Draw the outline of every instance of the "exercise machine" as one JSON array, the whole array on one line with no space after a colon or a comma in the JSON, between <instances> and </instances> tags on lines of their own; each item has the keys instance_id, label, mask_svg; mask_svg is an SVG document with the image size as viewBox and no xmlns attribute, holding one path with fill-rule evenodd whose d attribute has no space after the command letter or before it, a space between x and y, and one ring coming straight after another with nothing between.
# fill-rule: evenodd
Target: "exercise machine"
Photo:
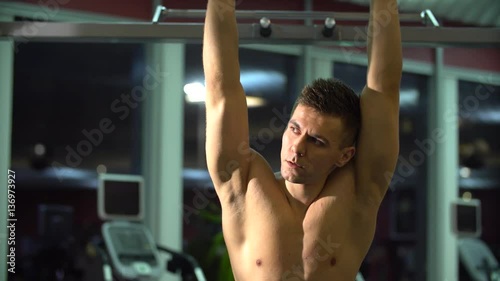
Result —
<instances>
[{"instance_id":1,"label":"exercise machine","mask_svg":"<svg viewBox=\"0 0 500 281\"><path fill-rule=\"evenodd\" d=\"M481 240L477 238L468 237L466 238L459 239L459 257L472 281L500 281L500 268L497 260L488 246Z\"/></svg>"},{"instance_id":2,"label":"exercise machine","mask_svg":"<svg viewBox=\"0 0 500 281\"><path fill-rule=\"evenodd\" d=\"M106 222L102 226L102 245L97 245L103 261L103 273L105 281L123 280L132 281L158 281L165 269L173 273L181 273L183 280L206 281L203 272L194 258L186 254L180 253L156 244L149 230L142 222L144 218L144 182L142 177L136 175L100 174L98 182L98 209L99 217ZM160 250L172 255L172 259L167 262L166 269L162 264L159 257Z\"/></svg>"},{"instance_id":3,"label":"exercise machine","mask_svg":"<svg viewBox=\"0 0 500 281\"><path fill-rule=\"evenodd\" d=\"M481 202L477 199L460 199L453 203L453 229L458 238L458 246L459 258L471 280L476 281L500 281L500 274L498 262L489 247L479 238L482 232L481 215Z\"/></svg>"}]
</instances>

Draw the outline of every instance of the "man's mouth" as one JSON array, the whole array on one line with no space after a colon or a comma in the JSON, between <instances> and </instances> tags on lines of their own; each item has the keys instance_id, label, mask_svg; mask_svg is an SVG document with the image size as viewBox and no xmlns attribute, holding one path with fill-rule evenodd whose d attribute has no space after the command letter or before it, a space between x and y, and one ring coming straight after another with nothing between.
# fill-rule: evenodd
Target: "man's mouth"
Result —
<instances>
[{"instance_id":1,"label":"man's mouth","mask_svg":"<svg viewBox=\"0 0 500 281\"><path fill-rule=\"evenodd\" d=\"M290 167L291 166L293 168L302 168L304 167L295 162L290 161L286 161Z\"/></svg>"}]
</instances>

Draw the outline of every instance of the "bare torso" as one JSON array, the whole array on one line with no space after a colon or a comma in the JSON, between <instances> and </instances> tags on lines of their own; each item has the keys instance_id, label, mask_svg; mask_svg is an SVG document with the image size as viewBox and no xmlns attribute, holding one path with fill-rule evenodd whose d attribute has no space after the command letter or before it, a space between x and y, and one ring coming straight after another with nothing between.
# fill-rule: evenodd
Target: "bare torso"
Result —
<instances>
[{"instance_id":1,"label":"bare torso","mask_svg":"<svg viewBox=\"0 0 500 281\"><path fill-rule=\"evenodd\" d=\"M250 180L246 194L240 198L236 198L227 206L223 206L223 223L224 235L231 259L234 277L238 281L288 281L311 280L319 281L344 280L353 281L373 239L377 213L377 207L371 207L361 204L356 196L353 164L336 171L330 176L324 189L307 209L299 210L290 204L291 196L286 189L284 180L276 177L262 159L258 159L263 162L254 166L250 173Z\"/></svg>"}]
</instances>

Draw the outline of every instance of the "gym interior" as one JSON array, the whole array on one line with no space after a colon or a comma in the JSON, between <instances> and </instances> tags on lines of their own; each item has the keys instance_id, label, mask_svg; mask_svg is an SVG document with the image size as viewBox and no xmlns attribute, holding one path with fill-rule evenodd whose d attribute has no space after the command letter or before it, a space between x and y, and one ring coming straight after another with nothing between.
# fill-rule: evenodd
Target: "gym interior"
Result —
<instances>
[{"instance_id":1,"label":"gym interior","mask_svg":"<svg viewBox=\"0 0 500 281\"><path fill-rule=\"evenodd\" d=\"M169 1L26 0L0 3L0 190L2 199L0 241L0 280L200 280L219 281L234 280L222 234L220 204L207 171L205 152L205 112L201 40L156 40L145 35L145 40L122 40L128 31L112 34L107 38L80 38L76 28L62 40L43 39L49 24L91 23L111 24L122 23L157 25L152 20L161 5L169 9L206 9L206 1ZM392 182L379 211L374 241L359 271L359 280L386 281L500 280L500 231L498 225L500 190L500 144L498 134L500 127L500 1L422 1L400 0L400 13L421 15L421 11L433 11L423 17L432 23L413 22L403 23L403 68L400 96L400 154ZM296 97L304 85L319 77L334 77L345 81L359 94L366 82L366 47L360 42L316 44L306 37L286 44L271 36L266 40L246 38L240 46L241 81L247 97L251 146L265 157L275 172L279 171L281 139ZM272 1L237 0L236 10L258 11L339 12L367 13L369 1L278 0ZM126 263L120 257L121 248L112 244L121 239L121 247L138 247L137 239L151 246L147 255L129 255ZM272 19L273 23L285 23L292 34L294 25L324 25L321 19ZM201 23L203 18L171 18L167 16L156 20L180 24ZM119 237L120 227L140 238L126 242ZM335 24L366 26L366 20L339 21ZM433 36L432 31L447 27L446 36ZM15 31L9 23L25 24L26 29ZM409 27L420 27L426 31L416 34ZM129 193L118 192L116 186L128 187ZM240 22L259 24L258 20L247 18ZM146 259L132 267L130 261ZM148 266L148 259L154 259L154 266Z\"/></svg>"}]
</instances>

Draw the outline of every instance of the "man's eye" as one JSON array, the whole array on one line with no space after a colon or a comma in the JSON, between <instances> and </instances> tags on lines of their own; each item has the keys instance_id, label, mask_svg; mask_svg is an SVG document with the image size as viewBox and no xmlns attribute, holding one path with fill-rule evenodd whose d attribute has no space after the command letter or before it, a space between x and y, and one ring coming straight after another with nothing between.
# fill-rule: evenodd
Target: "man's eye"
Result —
<instances>
[{"instance_id":1,"label":"man's eye","mask_svg":"<svg viewBox=\"0 0 500 281\"><path fill-rule=\"evenodd\" d=\"M290 129L292 132L297 133L298 131L299 130L295 127L291 126Z\"/></svg>"},{"instance_id":2,"label":"man's eye","mask_svg":"<svg viewBox=\"0 0 500 281\"><path fill-rule=\"evenodd\" d=\"M317 139L314 139L314 144L317 145L322 146L324 144L321 140Z\"/></svg>"}]
</instances>

